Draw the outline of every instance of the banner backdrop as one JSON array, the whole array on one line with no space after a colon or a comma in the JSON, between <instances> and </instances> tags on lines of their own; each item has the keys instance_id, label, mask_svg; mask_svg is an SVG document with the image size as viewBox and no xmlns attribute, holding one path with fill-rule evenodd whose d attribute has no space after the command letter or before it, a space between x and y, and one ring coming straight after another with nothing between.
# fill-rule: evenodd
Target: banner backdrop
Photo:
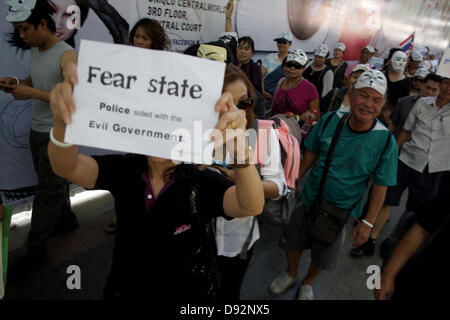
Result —
<instances>
[{"instance_id":1,"label":"banner backdrop","mask_svg":"<svg viewBox=\"0 0 450 320\"><path fill-rule=\"evenodd\" d=\"M157 20L165 29L171 41L171 50L180 52L184 51L188 46L199 43L216 40L221 32L224 32L225 20L225 5L228 1L220 0L197 1L185 0L168 0L164 1L158 0L137 0L139 17L142 18L146 17Z\"/></svg>"},{"instance_id":2,"label":"banner backdrop","mask_svg":"<svg viewBox=\"0 0 450 320\"><path fill-rule=\"evenodd\" d=\"M273 41L275 36L285 31L290 31L294 37L292 48L298 48L310 53L322 43L327 44L332 52L337 42L345 42L347 49L344 56L344 60L357 60L362 48L367 45L371 45L379 49L381 55L386 55L391 47L396 47L415 30L415 45L426 46L434 50L443 51L447 47L450 31L449 17L450 13L450 0L367 0L361 1L343 0L242 0L235 2L235 27L240 36L249 35L255 40L256 50L265 51L276 51L276 45Z\"/></svg>"},{"instance_id":3,"label":"banner backdrop","mask_svg":"<svg viewBox=\"0 0 450 320\"><path fill-rule=\"evenodd\" d=\"M327 43L331 52L339 40L347 45L344 60L357 60L361 49L369 44L379 49L380 57L385 57L391 47L397 46L415 31L414 46L422 49L426 46L439 54L448 47L450 35L450 0L366 0L362 1L346 0L234 0L233 26L240 36L251 36L254 40L258 57L277 50L273 38L281 32L290 31L294 36L292 48L300 48L311 54L320 43ZM182 51L192 44L216 40L225 27L225 7L228 0L50 0L57 13L53 16L57 26L57 35L78 50L80 39L84 39L118 43L128 43L128 32L138 19L146 17L158 20L167 31L173 51ZM20 194L28 194L29 190L16 192L17 189L32 187L37 183L28 146L29 122L31 101L14 101L11 95L0 92L0 191L8 190L6 202L20 201ZM8 9L6 1L0 1L0 76L14 76L26 78L29 68L29 52L9 43L12 25L4 20ZM76 4L80 7L80 29L67 31L64 26L67 18L66 7ZM104 153L108 151L89 148L81 149L85 154Z\"/></svg>"}]
</instances>

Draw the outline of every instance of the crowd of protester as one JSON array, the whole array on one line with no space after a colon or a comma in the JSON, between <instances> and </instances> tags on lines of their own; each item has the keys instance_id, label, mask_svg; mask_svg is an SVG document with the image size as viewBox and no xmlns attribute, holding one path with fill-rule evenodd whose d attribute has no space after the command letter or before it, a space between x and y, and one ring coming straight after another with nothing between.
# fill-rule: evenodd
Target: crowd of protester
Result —
<instances>
[{"instance_id":1,"label":"crowd of protester","mask_svg":"<svg viewBox=\"0 0 450 320\"><path fill-rule=\"evenodd\" d=\"M372 69L369 59L379 51L368 45L361 50L359 61L350 63L343 60L347 44L339 42L329 59L329 48L324 43L317 47L311 60L302 49L292 47L292 36L288 31L273 37L278 51L270 54L262 61L254 61L255 43L250 36L238 36L232 29L233 1L226 5L225 31L217 41L190 46L185 54L227 63L222 93L214 108L220 115L215 128L220 131L233 130L239 140L246 129L256 129L256 145L245 144L243 150L228 149L226 155L212 166L176 165L171 160L133 154L96 156L79 155L77 146L63 142L66 128L75 109L71 90L78 81L76 69L77 54L74 48L58 38L52 16L56 10L45 1L25 1L26 5L10 11L6 19L14 25L17 35L31 47L31 71L28 79L0 76L0 89L13 95L16 100L34 98L30 135L31 150L38 183L33 204L31 227L27 243L27 255L10 269L12 273L34 272L47 258L47 241L54 234L77 228L78 224L68 197L69 182L90 189L108 189L114 197L116 218L105 229L116 236L111 270L104 291L104 299L147 298L149 286L162 297L205 300L237 300L253 249L260 236L258 215L268 212L267 204L282 200L290 192L289 187L297 188L297 205L289 212L285 234L287 269L269 283L269 290L275 295L300 282L297 299L313 300L313 284L323 271L335 270L341 257L345 238L351 235L354 247L349 254L355 259L373 255L380 234L393 206L398 206L403 192L409 190L406 210L395 231L381 246L385 265L380 288L374 291L375 299L410 298L416 290L426 290L427 282L449 282L440 260L448 235L449 213L443 204L449 195L450 145L450 79L430 72L435 66L417 51L407 54L397 47L391 50L381 70ZM146 18L136 22L129 35L129 45L161 51L169 48L167 35L157 21ZM305 250L311 250L311 262L306 276L300 277L298 265ZM302 133L294 150L280 135L280 126L294 136L296 130ZM286 169L287 164L301 149L301 162L293 165L294 173ZM252 162L255 147L264 150L263 161ZM244 164L236 162L239 151L245 154ZM260 130L269 123L269 132L264 139ZM408 289L416 278L419 289ZM299 179L307 179L303 189L299 188ZM159 277L140 277L148 272ZM0 202L0 220L4 208ZM148 225L158 226L148 232ZM280 122L280 113L286 121Z\"/></svg>"}]
</instances>

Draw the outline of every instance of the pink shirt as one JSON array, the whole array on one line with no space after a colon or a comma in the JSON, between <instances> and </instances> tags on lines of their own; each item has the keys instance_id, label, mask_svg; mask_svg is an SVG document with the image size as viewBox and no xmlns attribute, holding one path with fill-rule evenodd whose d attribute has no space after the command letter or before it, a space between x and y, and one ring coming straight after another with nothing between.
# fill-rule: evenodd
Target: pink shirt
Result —
<instances>
[{"instance_id":1,"label":"pink shirt","mask_svg":"<svg viewBox=\"0 0 450 320\"><path fill-rule=\"evenodd\" d=\"M303 80L295 87L288 90L283 90L281 85L275 94L273 107L272 111L272 115L279 114L284 114L288 112L291 112L297 115L300 115L309 109L309 103L319 98L319 95L315 86L310 82L307 79L303 78Z\"/></svg>"}]
</instances>

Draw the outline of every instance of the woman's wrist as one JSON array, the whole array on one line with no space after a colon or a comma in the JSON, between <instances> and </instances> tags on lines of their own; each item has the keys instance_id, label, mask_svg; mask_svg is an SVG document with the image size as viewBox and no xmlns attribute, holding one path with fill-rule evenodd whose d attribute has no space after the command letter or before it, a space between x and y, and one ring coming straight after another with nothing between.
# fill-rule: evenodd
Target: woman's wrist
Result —
<instances>
[{"instance_id":1,"label":"woman's wrist","mask_svg":"<svg viewBox=\"0 0 450 320\"><path fill-rule=\"evenodd\" d=\"M53 131L54 131L54 128L52 127L49 134L51 142L55 145L60 148L69 148L73 146L73 144L71 144L63 142L62 143L63 139L60 134L59 136L59 140L55 138Z\"/></svg>"},{"instance_id":2,"label":"woman's wrist","mask_svg":"<svg viewBox=\"0 0 450 320\"><path fill-rule=\"evenodd\" d=\"M243 163L239 163L240 161L238 160L240 160L237 154L236 153L234 158L236 163L231 166L235 169L240 169L249 167L250 163L251 154L252 148L248 145L246 145L245 154L245 159Z\"/></svg>"}]
</instances>

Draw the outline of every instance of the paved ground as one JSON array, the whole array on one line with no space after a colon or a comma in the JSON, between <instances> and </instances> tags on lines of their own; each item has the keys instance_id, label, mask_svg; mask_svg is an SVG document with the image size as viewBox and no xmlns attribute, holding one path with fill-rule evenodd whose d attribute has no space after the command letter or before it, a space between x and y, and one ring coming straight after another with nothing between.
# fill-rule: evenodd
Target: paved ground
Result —
<instances>
[{"instance_id":1,"label":"paved ground","mask_svg":"<svg viewBox=\"0 0 450 320\"><path fill-rule=\"evenodd\" d=\"M50 242L50 255L48 263L34 274L19 280L8 280L5 300L72 300L76 299L95 300L102 298L102 290L110 268L114 237L105 233L103 229L111 220L114 214L112 197L105 193L96 198L75 203L72 208L79 218L80 229L52 238ZM298 284L279 296L271 296L268 291L269 283L285 269L287 264L284 252L277 244L282 232L280 228L267 225L261 225L261 238L255 245L254 253L242 287L241 298L245 300L294 300ZM351 300L355 299L368 300L373 299L372 294L366 287L367 274L366 270L369 265L381 265L381 259L377 252L373 257L356 260L348 256L351 248L350 234L349 232L338 270L322 274L314 286L315 300ZM29 227L29 214L20 214L21 218L14 217L15 225L10 234L10 266L24 253L24 244ZM66 268L71 265L78 265L81 270L81 290L69 290L66 285L69 275ZM403 209L403 205L393 210L390 221L380 236L381 241L392 231ZM310 260L309 253L305 253L299 267L301 275L305 274ZM353 230L350 223L348 230ZM402 203L406 202L404 194Z\"/></svg>"}]
</instances>

